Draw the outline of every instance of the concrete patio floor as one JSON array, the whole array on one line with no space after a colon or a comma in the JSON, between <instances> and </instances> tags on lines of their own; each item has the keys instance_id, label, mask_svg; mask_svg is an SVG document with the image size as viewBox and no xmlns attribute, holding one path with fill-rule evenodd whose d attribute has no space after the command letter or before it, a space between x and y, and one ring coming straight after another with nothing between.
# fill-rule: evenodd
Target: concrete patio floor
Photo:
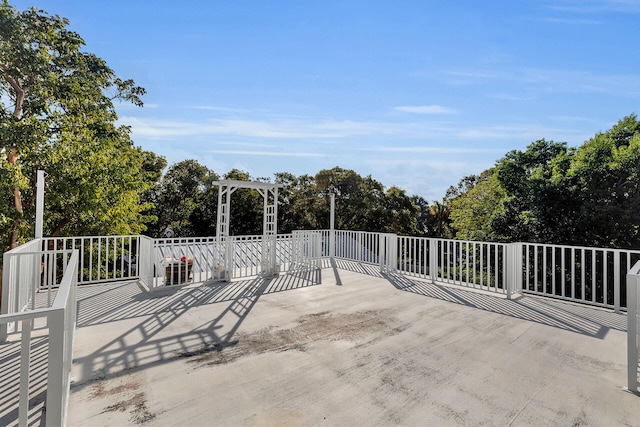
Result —
<instances>
[{"instance_id":1,"label":"concrete patio floor","mask_svg":"<svg viewBox=\"0 0 640 427\"><path fill-rule=\"evenodd\" d=\"M626 315L539 297L519 296L513 300L402 277L382 277L376 268L341 261L336 267L321 270L322 284L314 284L315 277L284 276L191 287L165 292L144 292L136 282L80 287L78 321L74 354L73 379L68 426L122 426L126 425L179 426L243 425L304 426L409 425L423 426L464 425L516 426L521 425L640 425L640 398L623 390L626 379Z\"/></svg>"}]
</instances>

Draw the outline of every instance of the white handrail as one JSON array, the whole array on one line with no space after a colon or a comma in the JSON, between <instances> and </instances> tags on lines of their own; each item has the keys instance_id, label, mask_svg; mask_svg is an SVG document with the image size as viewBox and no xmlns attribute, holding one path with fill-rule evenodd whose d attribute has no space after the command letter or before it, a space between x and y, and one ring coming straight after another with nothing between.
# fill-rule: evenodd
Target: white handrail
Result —
<instances>
[{"instance_id":1,"label":"white handrail","mask_svg":"<svg viewBox=\"0 0 640 427\"><path fill-rule=\"evenodd\" d=\"M638 393L638 376L639 358L640 336L640 317L638 311L640 307L640 260L630 270L627 274L627 338L628 390L635 393Z\"/></svg>"},{"instance_id":2,"label":"white handrail","mask_svg":"<svg viewBox=\"0 0 640 427\"><path fill-rule=\"evenodd\" d=\"M20 330L20 354L21 366L19 376L17 421L19 426L25 426L29 423L28 416L30 404L30 390L34 374L29 364L32 352L31 343L33 326L37 320L41 319L45 321L49 331L48 346L46 393L46 425L66 425L74 335L76 322L76 299L77 273L79 261L79 252L75 251L65 251L70 255L54 301L49 308L41 308L23 312L0 315L0 325L5 325L9 323L16 323L16 330Z\"/></svg>"}]
</instances>

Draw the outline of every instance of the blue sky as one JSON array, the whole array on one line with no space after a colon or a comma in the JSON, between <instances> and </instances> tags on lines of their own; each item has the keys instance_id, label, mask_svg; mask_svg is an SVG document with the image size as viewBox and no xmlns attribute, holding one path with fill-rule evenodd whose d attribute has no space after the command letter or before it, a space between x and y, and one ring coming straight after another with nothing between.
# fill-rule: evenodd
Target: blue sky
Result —
<instances>
[{"instance_id":1,"label":"blue sky","mask_svg":"<svg viewBox=\"0 0 640 427\"><path fill-rule=\"evenodd\" d=\"M277 172L315 175L319 170L340 166L377 179L387 187L395 185L429 200L440 200L446 189L467 175L481 173L512 149L523 149L535 139L565 141L574 147L631 113L637 113L640 100L640 57L638 53L640 0L360 1L263 1L26 0L10 2L20 9L33 6L71 19L71 27L85 38L87 50L105 59L121 78L131 78L147 89L144 109L121 104L118 108L121 123L131 125L134 143L166 157L169 163L194 158L220 174L237 167L256 177L271 177Z\"/></svg>"}]
</instances>

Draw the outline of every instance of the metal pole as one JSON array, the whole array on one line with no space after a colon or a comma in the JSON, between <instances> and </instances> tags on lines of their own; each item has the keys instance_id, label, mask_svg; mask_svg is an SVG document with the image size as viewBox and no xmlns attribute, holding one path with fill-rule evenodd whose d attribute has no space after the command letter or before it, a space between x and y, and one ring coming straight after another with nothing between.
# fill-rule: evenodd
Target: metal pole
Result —
<instances>
[{"instance_id":1,"label":"metal pole","mask_svg":"<svg viewBox=\"0 0 640 427\"><path fill-rule=\"evenodd\" d=\"M637 331L638 321L638 269L637 264L627 275L627 364L628 376L627 387L630 392L638 393L638 329Z\"/></svg>"},{"instance_id":2,"label":"metal pole","mask_svg":"<svg viewBox=\"0 0 640 427\"><path fill-rule=\"evenodd\" d=\"M335 194L333 193L331 194L330 217L330 232L329 251L329 255L332 259L335 255Z\"/></svg>"},{"instance_id":3,"label":"metal pole","mask_svg":"<svg viewBox=\"0 0 640 427\"><path fill-rule=\"evenodd\" d=\"M43 237L43 224L44 202L45 175L45 170L38 170L37 173L36 196L36 209L35 232L35 238L38 239Z\"/></svg>"}]
</instances>

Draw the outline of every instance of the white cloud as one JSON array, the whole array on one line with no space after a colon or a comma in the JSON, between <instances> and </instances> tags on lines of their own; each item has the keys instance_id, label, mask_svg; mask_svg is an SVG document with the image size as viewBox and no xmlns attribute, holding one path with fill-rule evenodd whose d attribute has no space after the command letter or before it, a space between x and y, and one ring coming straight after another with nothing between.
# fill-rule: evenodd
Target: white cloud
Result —
<instances>
[{"instance_id":1,"label":"white cloud","mask_svg":"<svg viewBox=\"0 0 640 427\"><path fill-rule=\"evenodd\" d=\"M548 140L561 141L565 141L574 144L581 143L590 136L582 130L578 131L565 128L560 128L546 127L534 124L524 124L520 125L500 125L472 128L456 132L455 137L461 139L489 141L494 140L504 140L512 142L519 141L525 141L530 142L544 138Z\"/></svg>"},{"instance_id":2,"label":"white cloud","mask_svg":"<svg viewBox=\"0 0 640 427\"><path fill-rule=\"evenodd\" d=\"M640 13L640 3L636 0L555 0L553 4L546 6L550 9L560 11L585 14L607 12L632 13Z\"/></svg>"},{"instance_id":3,"label":"white cloud","mask_svg":"<svg viewBox=\"0 0 640 427\"><path fill-rule=\"evenodd\" d=\"M562 18L544 18L543 21L565 25L600 25L601 23L600 21L589 19Z\"/></svg>"},{"instance_id":4,"label":"white cloud","mask_svg":"<svg viewBox=\"0 0 640 427\"><path fill-rule=\"evenodd\" d=\"M129 116L120 118L119 123L131 126L134 138L169 139L177 137L208 137L220 135L250 138L281 139L306 139L327 140L368 136L391 135L406 138L422 138L436 134L440 135L449 132L453 129L450 125L444 125L436 123L412 123L341 120L303 119L228 119L192 121L175 121L156 119L146 119Z\"/></svg>"},{"instance_id":5,"label":"white cloud","mask_svg":"<svg viewBox=\"0 0 640 427\"><path fill-rule=\"evenodd\" d=\"M358 148L358 150L378 152L414 153L445 154L465 154L488 153L501 153L505 151L502 149L474 148L461 147L421 146L376 146L374 147Z\"/></svg>"},{"instance_id":6,"label":"white cloud","mask_svg":"<svg viewBox=\"0 0 640 427\"><path fill-rule=\"evenodd\" d=\"M636 97L640 95L640 75L634 74L598 74L583 70L570 70L533 68L497 69L478 68L474 69L464 69L452 70L445 73L448 77L448 83L454 85L465 85L485 83L488 79L516 83L527 91L559 93L592 93L622 96L627 97Z\"/></svg>"},{"instance_id":7,"label":"white cloud","mask_svg":"<svg viewBox=\"0 0 640 427\"><path fill-rule=\"evenodd\" d=\"M404 112L416 114L423 114L427 115L434 114L452 114L456 113L456 110L446 107L438 105L427 105L423 106L400 106L394 107L394 110Z\"/></svg>"},{"instance_id":8,"label":"white cloud","mask_svg":"<svg viewBox=\"0 0 640 427\"><path fill-rule=\"evenodd\" d=\"M318 153L291 152L265 151L234 150L209 150L208 153L218 154L237 155L263 156L288 157L325 157L325 155Z\"/></svg>"}]
</instances>

